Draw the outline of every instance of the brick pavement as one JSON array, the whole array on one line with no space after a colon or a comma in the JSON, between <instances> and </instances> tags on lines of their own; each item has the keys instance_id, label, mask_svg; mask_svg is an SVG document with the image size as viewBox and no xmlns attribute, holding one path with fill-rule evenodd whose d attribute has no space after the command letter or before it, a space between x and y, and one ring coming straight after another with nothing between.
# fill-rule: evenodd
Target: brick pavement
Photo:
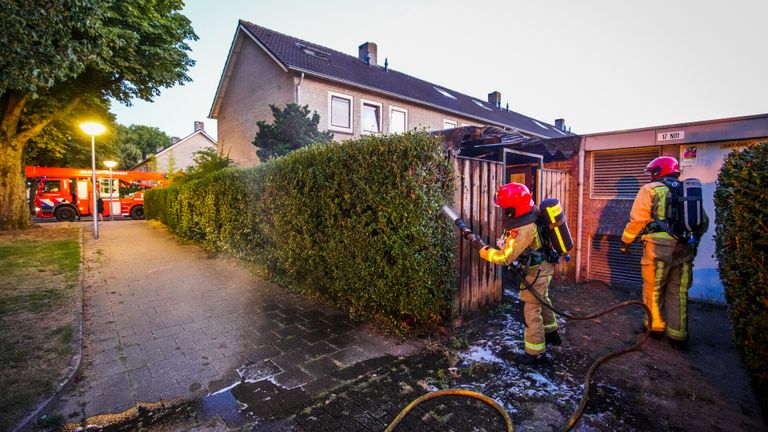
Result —
<instances>
[{"instance_id":1,"label":"brick pavement","mask_svg":"<svg viewBox=\"0 0 768 432\"><path fill-rule=\"evenodd\" d=\"M338 310L286 292L273 284L258 279L243 266L231 260L210 257L197 246L178 243L163 229L142 221L117 221L103 223L99 241L86 236L84 247L85 261L84 361L79 382L58 404L57 411L73 421L83 406L87 415L121 411L140 401L154 401L213 392L238 380L237 368L245 377L266 379L286 389L300 388L310 397L338 386L342 382L332 373L362 361L383 356L409 355L420 349L416 343L401 344L370 329L353 324Z\"/></svg>"}]
</instances>

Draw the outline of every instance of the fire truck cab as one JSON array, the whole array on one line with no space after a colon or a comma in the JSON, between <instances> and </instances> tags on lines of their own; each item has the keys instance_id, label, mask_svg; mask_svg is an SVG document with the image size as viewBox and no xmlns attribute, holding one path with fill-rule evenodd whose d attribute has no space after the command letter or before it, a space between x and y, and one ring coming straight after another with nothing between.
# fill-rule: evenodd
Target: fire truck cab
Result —
<instances>
[{"instance_id":1,"label":"fire truck cab","mask_svg":"<svg viewBox=\"0 0 768 432\"><path fill-rule=\"evenodd\" d=\"M83 216L91 216L93 199L91 170L85 169L33 167L28 165L25 169L26 177L31 180L30 201L34 206L34 216L41 218L55 218L60 221L73 221ZM110 185L109 170L97 170L97 199L101 198L103 202L103 216L129 216L134 219L144 219L143 200L144 190L162 184L166 179L163 173L150 172L112 171L112 184Z\"/></svg>"}]
</instances>

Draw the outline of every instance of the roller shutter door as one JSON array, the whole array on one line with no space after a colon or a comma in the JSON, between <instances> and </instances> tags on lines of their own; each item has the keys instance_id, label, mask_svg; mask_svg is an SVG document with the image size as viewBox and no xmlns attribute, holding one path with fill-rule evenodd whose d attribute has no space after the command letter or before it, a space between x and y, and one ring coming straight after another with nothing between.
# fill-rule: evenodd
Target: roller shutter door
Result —
<instances>
[{"instance_id":1,"label":"roller shutter door","mask_svg":"<svg viewBox=\"0 0 768 432\"><path fill-rule=\"evenodd\" d=\"M660 155L660 147L655 146L636 149L597 151L592 153L592 170L591 199L634 199L641 186L650 180L643 170L648 163Z\"/></svg>"},{"instance_id":2,"label":"roller shutter door","mask_svg":"<svg viewBox=\"0 0 768 432\"><path fill-rule=\"evenodd\" d=\"M630 247L631 254L627 256L618 251L622 244L620 236L612 235L593 235L590 244L589 279L602 281L614 286L642 287L641 265L640 263L643 251L642 244L635 242Z\"/></svg>"}]
</instances>

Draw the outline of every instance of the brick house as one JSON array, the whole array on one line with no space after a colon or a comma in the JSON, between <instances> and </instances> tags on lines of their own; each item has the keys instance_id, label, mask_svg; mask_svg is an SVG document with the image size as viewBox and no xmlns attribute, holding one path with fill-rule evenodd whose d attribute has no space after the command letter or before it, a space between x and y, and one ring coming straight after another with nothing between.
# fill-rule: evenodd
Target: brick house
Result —
<instances>
[{"instance_id":1,"label":"brick house","mask_svg":"<svg viewBox=\"0 0 768 432\"><path fill-rule=\"evenodd\" d=\"M142 171L146 172L153 171L165 172L176 171L183 171L188 167L194 165L194 154L198 151L208 148L216 148L216 140L206 133L204 129L204 123L197 120L194 124L194 132L184 138L172 137L169 147L164 148L158 145L158 150L156 154L146 158L130 169L133 171Z\"/></svg>"},{"instance_id":2,"label":"brick house","mask_svg":"<svg viewBox=\"0 0 768 432\"><path fill-rule=\"evenodd\" d=\"M359 56L355 57L240 20L209 115L218 121L219 151L230 156L238 165L252 165L258 163L255 147L251 144L257 132L256 121L272 121L269 104L283 106L289 103L307 105L321 116L320 130L330 130L338 141L372 133L395 133L422 127L432 131L465 126L489 125L515 129L529 137L557 138L571 135L562 126L556 127L501 107L501 93L491 92L486 100L478 99L388 68L386 59L383 65L378 63L376 43L367 42L359 46Z\"/></svg>"},{"instance_id":3,"label":"brick house","mask_svg":"<svg viewBox=\"0 0 768 432\"><path fill-rule=\"evenodd\" d=\"M715 256L715 221L714 196L717 178L725 157L733 150L768 142L768 114L704 121L584 135L581 143L583 162L582 252L578 271L581 279L594 279L616 284L641 286L640 263L642 246L633 242L634 252L628 257L618 252L621 243L620 239L634 199L640 187L649 180L642 170L651 160L661 155L675 156L682 164L682 178L692 177L702 180L705 210L710 220L709 230L702 238L694 265L690 297L717 302L724 302L724 293Z\"/></svg>"}]
</instances>

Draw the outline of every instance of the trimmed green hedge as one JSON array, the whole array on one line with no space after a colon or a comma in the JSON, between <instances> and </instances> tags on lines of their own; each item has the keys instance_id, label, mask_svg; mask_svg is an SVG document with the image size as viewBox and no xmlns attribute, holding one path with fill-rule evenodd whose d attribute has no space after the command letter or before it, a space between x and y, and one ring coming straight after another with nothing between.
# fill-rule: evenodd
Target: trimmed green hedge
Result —
<instances>
[{"instance_id":1,"label":"trimmed green hedge","mask_svg":"<svg viewBox=\"0 0 768 432\"><path fill-rule=\"evenodd\" d=\"M208 250L225 251L250 262L258 269L265 270L274 281L293 290L318 294L346 310L352 317L373 321L393 329L404 322L429 323L450 315L454 286L453 237L451 225L440 213L441 203L453 194L452 169L442 153L438 140L424 133L409 133L404 135L372 136L352 141L311 146L253 168L224 170L191 182L148 191L145 196L146 216L167 224L177 237L199 242Z\"/></svg>"},{"instance_id":2,"label":"trimmed green hedge","mask_svg":"<svg viewBox=\"0 0 768 432\"><path fill-rule=\"evenodd\" d=\"M716 238L720 277L723 282L735 339L762 403L764 411L768 413L768 369L764 366L768 355L768 190L768 145L763 144L732 152L726 159L718 178L718 183L715 195L716 217Z\"/></svg>"}]
</instances>

